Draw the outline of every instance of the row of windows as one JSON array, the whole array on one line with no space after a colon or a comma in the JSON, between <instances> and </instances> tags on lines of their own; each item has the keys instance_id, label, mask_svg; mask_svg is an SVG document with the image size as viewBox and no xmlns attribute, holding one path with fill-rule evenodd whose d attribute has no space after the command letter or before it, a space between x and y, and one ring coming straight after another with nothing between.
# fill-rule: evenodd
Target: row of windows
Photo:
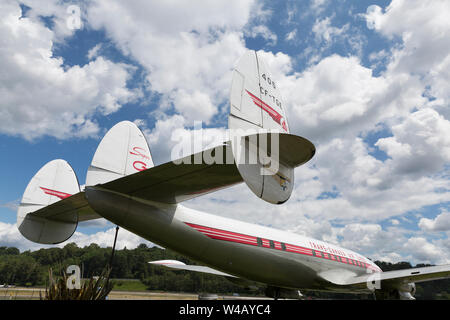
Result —
<instances>
[{"instance_id":1,"label":"row of windows","mask_svg":"<svg viewBox=\"0 0 450 320\"><path fill-rule=\"evenodd\" d=\"M368 264L361 262L357 260L346 258L320 251L311 249L307 249L310 250L313 256L323 258L357 266L364 268L368 268ZM285 243L280 242L261 238L258 237L256 238L258 246L286 251L286 247Z\"/></svg>"},{"instance_id":2,"label":"row of windows","mask_svg":"<svg viewBox=\"0 0 450 320\"><path fill-rule=\"evenodd\" d=\"M257 240L257 245L263 247L269 247L273 249L280 249L284 251L286 251L286 246L284 243L276 241L264 239L258 237Z\"/></svg>"}]
</instances>

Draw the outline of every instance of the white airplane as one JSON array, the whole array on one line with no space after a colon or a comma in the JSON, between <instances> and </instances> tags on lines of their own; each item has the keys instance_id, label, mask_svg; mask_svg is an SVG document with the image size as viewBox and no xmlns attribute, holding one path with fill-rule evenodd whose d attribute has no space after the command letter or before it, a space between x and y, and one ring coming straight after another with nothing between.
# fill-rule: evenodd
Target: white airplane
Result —
<instances>
[{"instance_id":1,"label":"white airplane","mask_svg":"<svg viewBox=\"0 0 450 320\"><path fill-rule=\"evenodd\" d=\"M53 160L41 168L28 184L18 210L17 225L22 235L29 240L43 244L58 244L70 238L80 222L102 217L160 246L171 249L205 265L186 265L182 262L170 260L154 261L150 263L173 268L215 274L244 285L252 283L266 287L266 295L275 298L299 298L301 289L356 293L374 293L378 299L413 299L416 282L450 277L450 265L437 266L385 272L367 258L348 249L296 234L213 215L184 207L181 202L221 189L244 182L256 196L270 203L277 204L287 201L293 189L294 179L294 168L309 161L315 153L315 146L306 139L289 133L289 128L278 86L261 57L253 50L243 56L233 71L230 101L229 130L237 133L221 145L155 167L145 137L135 124L127 121L118 123L104 137L96 151L87 173L85 190L81 190L76 175L65 160Z\"/></svg>"}]
</instances>

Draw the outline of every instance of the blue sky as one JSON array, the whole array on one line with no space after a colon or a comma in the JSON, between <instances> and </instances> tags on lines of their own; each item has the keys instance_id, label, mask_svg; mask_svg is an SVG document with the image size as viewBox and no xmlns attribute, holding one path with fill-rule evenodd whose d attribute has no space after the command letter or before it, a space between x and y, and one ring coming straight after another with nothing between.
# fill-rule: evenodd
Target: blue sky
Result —
<instances>
[{"instance_id":1,"label":"blue sky","mask_svg":"<svg viewBox=\"0 0 450 320\"><path fill-rule=\"evenodd\" d=\"M450 13L449 1L351 1L347 0L261 1L218 1L206 4L200 1L168 3L157 1L56 1L8 0L1 3L0 37L5 40L1 43L0 110L0 245L14 245L23 250L40 248L22 237L15 228L16 209L28 182L37 170L48 161L58 158L68 160L77 174L80 184L84 184L87 169L101 137L117 122L127 120L136 122L147 136L156 165L170 160L173 132L188 132L196 121L202 121L208 139L226 129L231 71L238 58L248 49L260 51L280 84L292 132L310 139L318 150L312 161L296 170L295 193L285 205L273 206L263 203L242 185L188 202L187 206L299 233L347 247L375 259L450 264L450 179L450 97L448 90L450 75L450 28L446 14ZM109 246L113 236L111 223L99 222L81 225L72 240L83 246L93 242ZM143 240L125 232L119 238L119 246L135 247ZM68 9L72 4L80 9L80 25L69 24L75 16Z\"/></svg>"}]
</instances>

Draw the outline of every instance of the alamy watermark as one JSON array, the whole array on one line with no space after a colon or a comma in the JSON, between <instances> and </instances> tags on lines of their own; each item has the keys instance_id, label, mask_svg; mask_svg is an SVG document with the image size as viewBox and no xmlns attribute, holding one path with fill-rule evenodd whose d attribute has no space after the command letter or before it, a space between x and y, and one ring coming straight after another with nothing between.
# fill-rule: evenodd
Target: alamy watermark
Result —
<instances>
[{"instance_id":1,"label":"alamy watermark","mask_svg":"<svg viewBox=\"0 0 450 320\"><path fill-rule=\"evenodd\" d=\"M220 132L216 132L213 137L204 130L201 121L195 121L193 130L177 135L172 135L172 141L177 141L171 152L171 158L173 163L178 164L226 164L247 165L259 165L261 175L272 175L279 171L280 147L280 131L275 129L231 129ZM204 149L203 145L207 138L214 140Z\"/></svg>"},{"instance_id":2,"label":"alamy watermark","mask_svg":"<svg viewBox=\"0 0 450 320\"><path fill-rule=\"evenodd\" d=\"M74 30L81 29L82 25L81 14L81 10L79 6L75 5L69 5L66 10L67 15L68 15L66 19L66 25L69 30Z\"/></svg>"},{"instance_id":3,"label":"alamy watermark","mask_svg":"<svg viewBox=\"0 0 450 320\"><path fill-rule=\"evenodd\" d=\"M81 276L80 267L76 265L71 265L67 267L66 274L70 274L71 275L67 278L66 287L71 290L72 289L80 289L81 287Z\"/></svg>"},{"instance_id":4,"label":"alamy watermark","mask_svg":"<svg viewBox=\"0 0 450 320\"><path fill-rule=\"evenodd\" d=\"M368 268L366 271L367 273L371 273L369 276L366 281L366 285L369 290L373 292L376 290L382 289L381 288L381 273L379 272L372 272L374 271Z\"/></svg>"}]
</instances>

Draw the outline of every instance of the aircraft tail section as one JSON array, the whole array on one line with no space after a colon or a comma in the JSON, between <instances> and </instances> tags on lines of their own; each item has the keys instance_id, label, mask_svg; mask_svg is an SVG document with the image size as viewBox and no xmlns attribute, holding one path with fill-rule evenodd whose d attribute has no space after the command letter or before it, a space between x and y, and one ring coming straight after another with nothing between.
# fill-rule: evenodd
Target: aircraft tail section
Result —
<instances>
[{"instance_id":1,"label":"aircraft tail section","mask_svg":"<svg viewBox=\"0 0 450 320\"><path fill-rule=\"evenodd\" d=\"M253 51L248 51L239 61L233 72L230 99L230 106L229 125L233 154L240 174L247 185L258 197L270 203L279 204L288 200L292 192L294 184L294 168L306 162L312 158L315 152L315 146L307 139L290 134L285 108L282 101L278 83L273 77L267 65L262 58L260 53Z\"/></svg>"},{"instance_id":2,"label":"aircraft tail section","mask_svg":"<svg viewBox=\"0 0 450 320\"><path fill-rule=\"evenodd\" d=\"M76 228L78 223L78 218L76 210L62 211L57 215L50 218L43 216L35 215L35 213L41 209L80 192L80 189L76 175L70 165L64 160L57 159L49 162L41 168L31 180L26 189L18 209L17 218L17 225L19 230L24 237L35 242L45 244L54 244L62 242L68 239L72 235Z\"/></svg>"},{"instance_id":3,"label":"aircraft tail section","mask_svg":"<svg viewBox=\"0 0 450 320\"><path fill-rule=\"evenodd\" d=\"M79 221L83 221L101 218L89 205L85 197L84 191L80 191L79 183L74 171L66 161L57 159L48 163L39 170L27 186L18 210L17 221L18 228L24 237L34 242L45 244L55 244L67 240L75 231ZM146 139L143 134L133 122L123 121L111 128L99 144L86 176L86 186L102 184L145 170L154 166Z\"/></svg>"},{"instance_id":4,"label":"aircraft tail section","mask_svg":"<svg viewBox=\"0 0 450 320\"><path fill-rule=\"evenodd\" d=\"M308 162L315 153L315 146L306 139L290 133L285 111L278 85L259 53L250 50L240 60L233 72L230 101L230 113L229 118L230 140L218 146L154 167L149 147L142 131L133 123L129 121L120 122L110 129L99 144L87 173L86 180L86 190L91 188L164 204L175 204L240 183L244 181L256 196L270 203L279 204L288 200L292 192L294 184L294 168ZM101 218L101 213L94 210L85 192L81 191L75 173L68 163L63 160L55 160L46 164L33 178L27 187L18 210L17 224L20 231L27 239L38 243L51 244L63 242L71 236L77 227L78 222Z\"/></svg>"},{"instance_id":5,"label":"aircraft tail section","mask_svg":"<svg viewBox=\"0 0 450 320\"><path fill-rule=\"evenodd\" d=\"M229 129L246 129L248 128L269 130L274 129L278 130L282 133L289 133L289 127L287 121L286 114L277 82L273 77L267 65L258 52L254 51L249 51L241 57L232 74L232 82L230 96L230 106Z\"/></svg>"},{"instance_id":6,"label":"aircraft tail section","mask_svg":"<svg viewBox=\"0 0 450 320\"><path fill-rule=\"evenodd\" d=\"M140 129L133 123L129 121L123 121L118 123L110 129L99 144L87 173L86 182L86 186L92 186L97 184L101 184L115 180L119 178L145 170L154 166L149 147L144 135Z\"/></svg>"}]
</instances>

